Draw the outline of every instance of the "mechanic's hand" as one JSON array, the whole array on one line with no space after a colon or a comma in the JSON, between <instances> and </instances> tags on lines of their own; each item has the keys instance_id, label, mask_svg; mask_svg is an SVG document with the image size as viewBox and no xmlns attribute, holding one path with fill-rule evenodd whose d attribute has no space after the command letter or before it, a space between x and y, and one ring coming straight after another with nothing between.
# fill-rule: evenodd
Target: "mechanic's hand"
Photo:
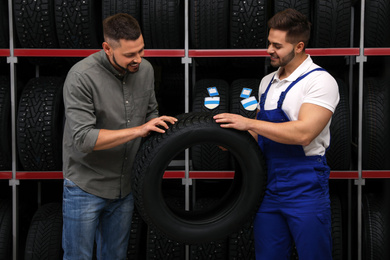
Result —
<instances>
[{"instance_id":1,"label":"mechanic's hand","mask_svg":"<svg viewBox=\"0 0 390 260\"><path fill-rule=\"evenodd\" d=\"M167 129L169 128L168 123L173 124L178 121L176 118L168 116L160 116L160 117L152 119L146 123L141 126L141 136L144 137L148 136L151 132L165 133L165 130L163 129Z\"/></svg>"},{"instance_id":2,"label":"mechanic's hand","mask_svg":"<svg viewBox=\"0 0 390 260\"><path fill-rule=\"evenodd\" d=\"M243 131L247 131L248 129L248 121L249 119L240 115L236 114L227 113L224 113L216 115L213 117L216 121L216 123L219 123L222 128L232 128Z\"/></svg>"}]
</instances>

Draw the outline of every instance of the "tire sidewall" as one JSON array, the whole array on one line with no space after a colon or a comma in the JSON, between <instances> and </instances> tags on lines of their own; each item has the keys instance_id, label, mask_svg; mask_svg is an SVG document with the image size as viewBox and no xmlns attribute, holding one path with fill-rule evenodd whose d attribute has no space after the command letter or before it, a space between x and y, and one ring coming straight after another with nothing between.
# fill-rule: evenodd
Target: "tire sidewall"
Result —
<instances>
[{"instance_id":1,"label":"tire sidewall","mask_svg":"<svg viewBox=\"0 0 390 260\"><path fill-rule=\"evenodd\" d=\"M254 140L254 146L248 146L248 139L242 138L244 133L233 130L223 129L215 123L196 131L184 131L163 141L158 147L153 147L155 156L147 166L143 168L141 174L145 174L141 184L136 185L143 188L140 192L144 205L144 212L153 224L159 227L159 229L168 236L178 241L197 243L216 240L226 236L240 228L241 226L259 206L264 190L265 185L264 180L265 174L261 152ZM243 173L241 177L242 181L241 189L238 196L226 205L210 214L190 219L181 217L173 213L166 204L162 195L161 184L164 171L171 159L179 152L193 145L206 142L212 142L222 145L230 150L237 160L241 167ZM257 148L252 151L251 147ZM260 172L254 171L257 168ZM256 205L255 210L252 205Z\"/></svg>"}]
</instances>

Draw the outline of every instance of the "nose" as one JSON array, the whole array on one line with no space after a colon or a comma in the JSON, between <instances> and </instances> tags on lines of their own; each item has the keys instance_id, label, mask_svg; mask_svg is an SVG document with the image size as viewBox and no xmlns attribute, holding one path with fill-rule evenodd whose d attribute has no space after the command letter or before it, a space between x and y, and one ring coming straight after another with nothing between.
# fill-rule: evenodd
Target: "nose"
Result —
<instances>
[{"instance_id":1,"label":"nose","mask_svg":"<svg viewBox=\"0 0 390 260\"><path fill-rule=\"evenodd\" d=\"M271 44L269 44L267 48L267 53L270 54L274 52L274 50Z\"/></svg>"},{"instance_id":2,"label":"nose","mask_svg":"<svg viewBox=\"0 0 390 260\"><path fill-rule=\"evenodd\" d=\"M137 63L140 63L142 59L142 56L139 54L137 54L134 59L133 61Z\"/></svg>"}]
</instances>

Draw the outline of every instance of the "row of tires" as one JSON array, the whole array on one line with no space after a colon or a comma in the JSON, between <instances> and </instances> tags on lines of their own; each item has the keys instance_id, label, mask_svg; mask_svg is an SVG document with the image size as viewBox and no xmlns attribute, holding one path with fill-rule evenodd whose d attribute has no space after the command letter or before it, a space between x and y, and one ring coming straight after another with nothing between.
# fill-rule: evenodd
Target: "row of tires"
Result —
<instances>
[{"instance_id":1,"label":"row of tires","mask_svg":"<svg viewBox=\"0 0 390 260\"><path fill-rule=\"evenodd\" d=\"M46 171L61 170L62 164L62 137L64 114L62 95L63 78L54 77L41 77L31 79L24 88L19 85L20 94L18 99L17 120L17 146L21 169L28 171ZM386 79L373 77L364 79L363 130L363 168L373 170L385 170L390 168L390 162L386 159L390 153L390 138L387 134L390 127L390 120L387 116L390 112L390 92L389 87L390 81ZM205 112L213 114L228 112L240 114L247 117L254 118L257 110L248 111L241 102L245 99L239 96L244 88L251 89L253 98L258 99L258 93L259 79L248 79L233 80L230 85L226 80L216 79L204 79L196 82L192 100L192 112ZM328 162L332 170L349 170L351 162L351 136L350 109L348 97L348 91L342 80L338 79L341 100L332 119L331 127L332 143L327 153ZM8 77L0 76L0 116L1 120L0 131L0 170L11 170L11 116L10 85ZM192 162L194 170L228 170L233 168L230 153L223 151L213 144L202 144L191 148ZM211 97L207 89L214 86L218 91L219 105L211 109L205 106L205 99Z\"/></svg>"},{"instance_id":2,"label":"row of tires","mask_svg":"<svg viewBox=\"0 0 390 260\"><path fill-rule=\"evenodd\" d=\"M62 259L62 248L61 244L62 228L62 208L60 203L49 203L39 207L31 221L26 240L26 244L23 259L28 260L36 259L45 260L51 260ZM156 259L181 260L185 258L185 242L173 240L146 223L136 211L133 216L131 234L129 242L127 259ZM386 253L388 242L388 235L389 220L382 197L374 193L363 194L362 207L362 260L386 260ZM231 233L227 236L214 241L189 245L189 251L190 259L255 259L253 236L253 221L248 221L242 225L238 231ZM346 216L340 198L335 194L331 194L333 259L338 260L346 259L346 246L347 242L346 229L344 225ZM12 229L11 203L7 200L0 200L0 259L11 259ZM300 259L298 255L293 248L292 260Z\"/></svg>"},{"instance_id":3,"label":"row of tires","mask_svg":"<svg viewBox=\"0 0 390 260\"><path fill-rule=\"evenodd\" d=\"M41 77L31 79L23 88L19 86L20 94L18 100L16 134L17 147L21 169L28 171L54 171L62 169L62 137L64 114L62 95L63 78L55 77ZM230 85L226 80L216 79L207 79L196 81L192 101L192 112L203 112L213 114L228 112L239 114L253 119L256 114L256 104L258 97L259 80L248 78L235 80ZM349 109L346 86L340 79L339 81L341 100L333 118L331 127L332 135L332 146L328 152L328 160L332 169L343 170L349 169L351 156L349 127ZM11 170L11 162L11 110L9 79L3 75L0 79L0 116L2 120L0 132L0 170ZM213 144L204 144L191 147L191 153L192 165L195 170L228 170L234 168L230 152L224 152L217 146ZM218 91L218 105L212 108L206 104L206 100L211 98L208 90L211 86ZM242 89L250 89L251 95L245 98L241 97ZM243 100L252 99L252 104L250 109L244 107Z\"/></svg>"},{"instance_id":4,"label":"row of tires","mask_svg":"<svg viewBox=\"0 0 390 260\"><path fill-rule=\"evenodd\" d=\"M172 49L183 48L184 44L184 1L174 0L87 0L83 1L67 0L40 0L32 1L14 0L12 6L17 39L16 43L23 48L100 48L102 40L101 25L102 19L110 15L120 12L125 12L134 16L141 24L147 48L152 49L168 48ZM312 39L309 47L321 48L340 47L350 47L351 13L351 7L358 1L344 0L275 0L271 1L265 0L228 0L189 0L189 19L191 47L196 49L255 48L266 48L267 21L275 13L289 7L297 9L309 17L313 24ZM388 34L389 12L389 2L385 0L367 0L365 12L366 47L380 47L389 46L389 40L382 36ZM1 12L0 21L0 48L6 48L8 44L8 0L0 0L0 7Z\"/></svg>"}]
</instances>

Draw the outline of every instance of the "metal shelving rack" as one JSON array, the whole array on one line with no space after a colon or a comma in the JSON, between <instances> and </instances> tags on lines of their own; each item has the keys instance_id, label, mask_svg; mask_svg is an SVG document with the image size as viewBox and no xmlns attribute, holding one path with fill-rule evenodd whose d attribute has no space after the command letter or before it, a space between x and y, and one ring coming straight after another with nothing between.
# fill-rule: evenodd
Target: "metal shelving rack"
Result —
<instances>
[{"instance_id":1,"label":"metal shelving rack","mask_svg":"<svg viewBox=\"0 0 390 260\"><path fill-rule=\"evenodd\" d=\"M12 0L8 0L9 10L9 28L10 42L9 49L0 49L0 57L6 57L10 67L11 97L12 135L12 172L6 171L0 172L0 180L8 180L12 190L13 238L13 259L16 260L18 256L17 252L18 246L17 238L18 234L18 228L17 224L18 214L17 210L18 200L18 187L20 180L25 180L62 179L62 172L58 171L52 172L34 172L18 171L16 165L16 106L16 90L15 86L16 78L16 73L15 69L19 57L85 57L99 50L91 49L19 49L14 47ZM390 178L390 170L382 171L370 171L362 170L362 129L363 85L363 68L368 56L390 56L390 48L364 48L364 26L365 0L361 0L360 21L360 42L358 48L345 48L307 49L307 53L313 56L343 56L354 57L359 65L359 87L358 101L359 105L358 118L358 160L357 171L331 171L330 179L341 179L354 180L354 183L357 187L357 215L358 245L357 250L358 260L362 259L362 212L361 204L362 198L362 188L365 184L365 179L381 179ZM181 58L185 73L185 112L189 112L189 91L190 87L189 76L189 69L193 58L206 57L269 57L265 49L237 49L199 50L189 49L188 24L188 0L185 0L185 40L184 49L164 50L145 50L145 57L176 57ZM183 183L186 187L186 209L187 211L189 186L192 179L203 179L207 178L216 179L221 178L228 179L234 177L234 172L216 172L194 171L189 171L189 154L186 150L185 157L185 171L166 171L163 178L169 178L184 179ZM350 256L351 245L349 245L349 260Z\"/></svg>"}]
</instances>

